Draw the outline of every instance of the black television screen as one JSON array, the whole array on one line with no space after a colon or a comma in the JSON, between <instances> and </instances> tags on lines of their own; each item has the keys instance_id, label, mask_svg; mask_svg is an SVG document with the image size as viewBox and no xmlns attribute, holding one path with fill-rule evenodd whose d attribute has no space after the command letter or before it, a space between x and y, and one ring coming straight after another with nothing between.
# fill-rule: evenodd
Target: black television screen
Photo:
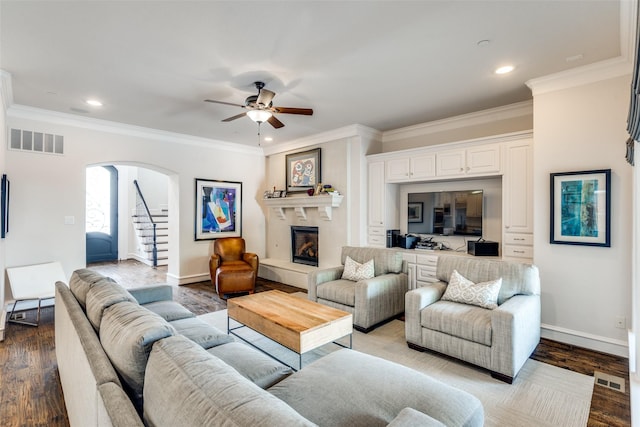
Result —
<instances>
[{"instance_id":1,"label":"black television screen","mask_svg":"<svg viewBox=\"0 0 640 427\"><path fill-rule=\"evenodd\" d=\"M483 190L463 190L461 191L450 191L415 193L408 193L409 212L407 233L414 234L455 235L482 236L483 200Z\"/></svg>"}]
</instances>

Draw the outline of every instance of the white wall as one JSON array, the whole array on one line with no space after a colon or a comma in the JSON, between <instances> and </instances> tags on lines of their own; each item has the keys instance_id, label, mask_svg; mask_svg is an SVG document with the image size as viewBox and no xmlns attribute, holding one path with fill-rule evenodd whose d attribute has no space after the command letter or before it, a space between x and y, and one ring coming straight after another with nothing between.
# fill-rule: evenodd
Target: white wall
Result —
<instances>
[{"instance_id":1,"label":"white wall","mask_svg":"<svg viewBox=\"0 0 640 427\"><path fill-rule=\"evenodd\" d=\"M95 164L133 165L155 170L168 176L169 184L168 204L172 207L170 240L175 242L168 269L168 280L173 283L187 283L208 279L208 258L212 250L212 241L194 241L195 197L195 178L235 181L243 182L243 224L242 233L246 240L248 249L261 255L265 253L264 216L259 203L263 192L264 162L262 151L257 148L236 148L222 142L188 138L165 133L101 122L99 127L85 121L77 121L71 116L63 116L38 110L32 120L19 111L13 114L9 109L7 123L10 127L43 131L63 135L65 139L65 153L61 156L6 150L7 170L12 179L12 211L15 215L12 222L11 239L6 241L6 266L13 266L48 261L54 259L60 260L68 276L74 270L85 266L85 168ZM64 225L64 216L73 216L76 224Z\"/></svg>"},{"instance_id":2,"label":"white wall","mask_svg":"<svg viewBox=\"0 0 640 427\"><path fill-rule=\"evenodd\" d=\"M557 340L626 356L626 330L615 328L616 317L624 317L629 323L631 316L632 168L625 161L626 121L629 102L630 75L534 95L534 262L539 266L541 275L543 336ZM611 248L549 244L550 173L611 168L612 172L611 215Z\"/></svg>"}]
</instances>

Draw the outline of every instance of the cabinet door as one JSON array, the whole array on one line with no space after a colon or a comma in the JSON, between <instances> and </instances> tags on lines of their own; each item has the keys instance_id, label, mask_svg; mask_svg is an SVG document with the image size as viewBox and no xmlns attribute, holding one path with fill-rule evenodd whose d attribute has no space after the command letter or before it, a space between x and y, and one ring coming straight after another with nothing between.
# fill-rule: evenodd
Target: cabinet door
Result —
<instances>
[{"instance_id":1,"label":"cabinet door","mask_svg":"<svg viewBox=\"0 0 640 427\"><path fill-rule=\"evenodd\" d=\"M501 170L501 163L500 159L501 147L500 143L468 148L466 151L466 174L488 174L499 173Z\"/></svg>"},{"instance_id":2,"label":"cabinet door","mask_svg":"<svg viewBox=\"0 0 640 427\"><path fill-rule=\"evenodd\" d=\"M433 153L429 155L419 156L411 159L410 164L410 179L422 179L434 177L436 176L436 157Z\"/></svg>"},{"instance_id":3,"label":"cabinet door","mask_svg":"<svg viewBox=\"0 0 640 427\"><path fill-rule=\"evenodd\" d=\"M410 175L410 161L408 157L403 159L394 159L386 161L386 166L387 182L401 181L405 181L409 179Z\"/></svg>"},{"instance_id":4,"label":"cabinet door","mask_svg":"<svg viewBox=\"0 0 640 427\"><path fill-rule=\"evenodd\" d=\"M521 143L515 143L505 146L506 161L505 174L503 177L503 204L504 208L503 217L505 231L511 233L533 233L533 157L532 147L530 141L526 140Z\"/></svg>"},{"instance_id":5,"label":"cabinet door","mask_svg":"<svg viewBox=\"0 0 640 427\"><path fill-rule=\"evenodd\" d=\"M385 219L385 178L384 174L385 170L385 164L382 160L378 162L373 162L369 164L368 195L369 200L368 207L368 224L371 226L383 226Z\"/></svg>"},{"instance_id":6,"label":"cabinet door","mask_svg":"<svg viewBox=\"0 0 640 427\"><path fill-rule=\"evenodd\" d=\"M436 158L437 163L436 166L436 172L437 176L449 176L464 175L465 171L465 150L450 150L437 153Z\"/></svg>"}]
</instances>

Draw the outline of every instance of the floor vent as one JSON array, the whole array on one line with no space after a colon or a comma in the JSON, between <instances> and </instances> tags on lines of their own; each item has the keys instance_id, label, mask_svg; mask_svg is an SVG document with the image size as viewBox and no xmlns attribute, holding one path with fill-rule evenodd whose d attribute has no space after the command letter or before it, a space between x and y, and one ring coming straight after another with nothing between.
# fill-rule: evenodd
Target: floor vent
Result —
<instances>
[{"instance_id":1,"label":"floor vent","mask_svg":"<svg viewBox=\"0 0 640 427\"><path fill-rule=\"evenodd\" d=\"M595 380L595 384L623 393L625 393L625 381L623 378L611 375L608 375L601 372L595 371L594 374Z\"/></svg>"},{"instance_id":2,"label":"floor vent","mask_svg":"<svg viewBox=\"0 0 640 427\"><path fill-rule=\"evenodd\" d=\"M15 129L11 128L9 148L13 150L17 150L50 154L55 154L62 155L64 152L64 136L28 130Z\"/></svg>"}]
</instances>

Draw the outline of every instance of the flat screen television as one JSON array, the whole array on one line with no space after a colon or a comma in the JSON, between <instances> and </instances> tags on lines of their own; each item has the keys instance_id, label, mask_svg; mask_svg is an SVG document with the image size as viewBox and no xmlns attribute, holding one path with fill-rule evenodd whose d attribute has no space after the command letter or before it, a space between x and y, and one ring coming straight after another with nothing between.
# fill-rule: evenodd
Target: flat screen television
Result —
<instances>
[{"instance_id":1,"label":"flat screen television","mask_svg":"<svg viewBox=\"0 0 640 427\"><path fill-rule=\"evenodd\" d=\"M482 236L483 204L483 190L463 190L461 191L449 191L414 193L408 193L408 224L407 233L412 234L453 235Z\"/></svg>"}]
</instances>

